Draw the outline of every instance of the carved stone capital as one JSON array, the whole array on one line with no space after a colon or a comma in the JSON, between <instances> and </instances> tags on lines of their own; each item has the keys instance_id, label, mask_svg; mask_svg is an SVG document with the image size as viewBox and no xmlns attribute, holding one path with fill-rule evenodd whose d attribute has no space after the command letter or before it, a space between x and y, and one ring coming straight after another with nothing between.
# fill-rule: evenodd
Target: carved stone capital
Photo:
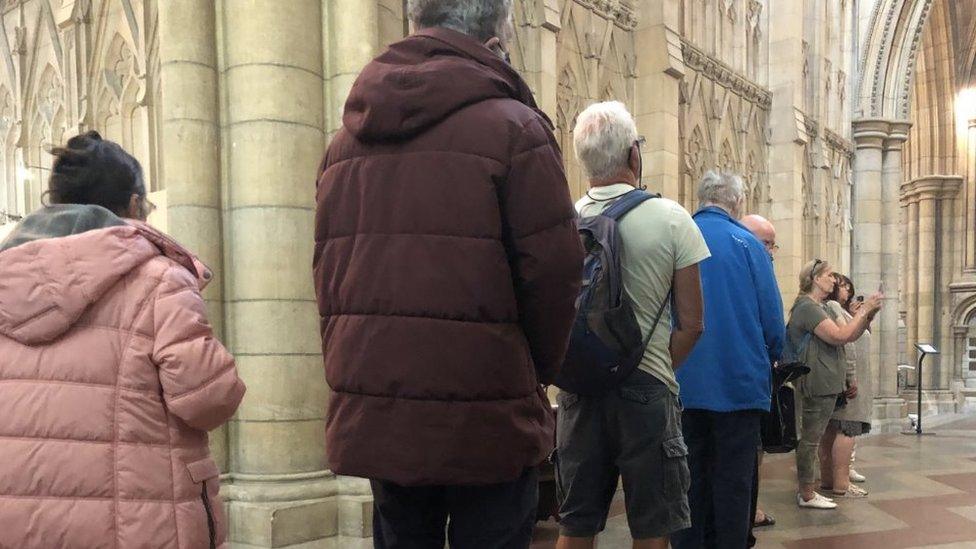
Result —
<instances>
[{"instance_id":1,"label":"carved stone capital","mask_svg":"<svg viewBox=\"0 0 976 549\"><path fill-rule=\"evenodd\" d=\"M904 205L927 200L942 200L955 198L962 187L964 178L959 175L927 175L902 184L900 202Z\"/></svg>"},{"instance_id":2,"label":"carved stone capital","mask_svg":"<svg viewBox=\"0 0 976 549\"><path fill-rule=\"evenodd\" d=\"M884 141L890 136L890 121L882 119L861 119L853 121L853 140L857 149L884 149Z\"/></svg>"}]
</instances>

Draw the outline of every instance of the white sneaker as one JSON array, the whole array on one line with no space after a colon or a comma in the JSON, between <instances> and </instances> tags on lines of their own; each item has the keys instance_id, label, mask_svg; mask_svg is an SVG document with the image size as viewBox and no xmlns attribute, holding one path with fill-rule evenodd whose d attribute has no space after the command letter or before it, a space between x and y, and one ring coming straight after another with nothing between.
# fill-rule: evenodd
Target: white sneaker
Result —
<instances>
[{"instance_id":1,"label":"white sneaker","mask_svg":"<svg viewBox=\"0 0 976 549\"><path fill-rule=\"evenodd\" d=\"M866 482L866 477L861 474L852 468L851 467L849 475L850 482L861 483Z\"/></svg>"},{"instance_id":2,"label":"white sneaker","mask_svg":"<svg viewBox=\"0 0 976 549\"><path fill-rule=\"evenodd\" d=\"M802 494L797 493L797 503L799 507L815 509L828 510L837 508L837 504L818 493L814 493L814 497L808 501L804 500Z\"/></svg>"}]
</instances>

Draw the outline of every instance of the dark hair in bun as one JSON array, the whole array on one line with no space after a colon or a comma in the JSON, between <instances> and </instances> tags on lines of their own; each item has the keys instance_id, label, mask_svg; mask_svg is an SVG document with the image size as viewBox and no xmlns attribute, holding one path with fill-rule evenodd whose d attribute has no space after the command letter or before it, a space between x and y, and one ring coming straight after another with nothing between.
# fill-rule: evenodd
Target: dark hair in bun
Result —
<instances>
[{"instance_id":1,"label":"dark hair in bun","mask_svg":"<svg viewBox=\"0 0 976 549\"><path fill-rule=\"evenodd\" d=\"M81 204L101 206L120 216L127 212L132 195L146 196L141 167L137 160L122 149L117 143L103 139L97 131L89 131L71 138L64 147L53 148L52 153L55 157L47 193L52 204Z\"/></svg>"}]
</instances>

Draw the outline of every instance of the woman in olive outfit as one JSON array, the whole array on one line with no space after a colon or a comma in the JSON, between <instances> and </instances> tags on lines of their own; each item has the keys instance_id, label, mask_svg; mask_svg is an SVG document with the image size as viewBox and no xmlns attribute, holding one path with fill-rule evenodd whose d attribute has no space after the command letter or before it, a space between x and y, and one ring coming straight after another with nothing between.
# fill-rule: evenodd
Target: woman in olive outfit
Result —
<instances>
[{"instance_id":1,"label":"woman in olive outfit","mask_svg":"<svg viewBox=\"0 0 976 549\"><path fill-rule=\"evenodd\" d=\"M799 279L800 293L792 308L787 332L791 345L796 349L802 348L805 336L810 335L802 357L811 370L799 383L802 424L796 458L799 486L796 503L802 508L835 509L837 504L815 491L818 473L818 447L836 407L844 405L845 399L857 398L857 388L853 378L848 379L848 366L843 346L860 338L873 316L881 307L882 294L872 295L845 326L840 325L831 317L825 305L826 298L834 291L835 281L832 268L827 262L818 259L807 264L801 271Z\"/></svg>"},{"instance_id":2,"label":"woman in olive outfit","mask_svg":"<svg viewBox=\"0 0 976 549\"><path fill-rule=\"evenodd\" d=\"M850 482L854 476L851 469L855 438L870 432L874 391L870 377L870 356L871 336L869 327L858 340L845 346L845 354L849 370L857 381L858 397L834 412L821 443L820 452L822 489L832 491L834 497L860 498L868 496L868 491ZM864 301L856 300L853 282L846 276L835 273L836 287L827 302L828 310L840 326L849 323Z\"/></svg>"}]
</instances>

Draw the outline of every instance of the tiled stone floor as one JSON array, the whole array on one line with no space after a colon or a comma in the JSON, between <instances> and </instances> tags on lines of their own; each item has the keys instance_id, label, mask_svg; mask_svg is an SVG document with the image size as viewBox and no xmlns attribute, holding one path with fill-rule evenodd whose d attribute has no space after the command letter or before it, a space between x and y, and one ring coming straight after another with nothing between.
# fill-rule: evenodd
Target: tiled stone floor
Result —
<instances>
[{"instance_id":1,"label":"tiled stone floor","mask_svg":"<svg viewBox=\"0 0 976 549\"><path fill-rule=\"evenodd\" d=\"M866 487L872 494L865 500L838 500L841 506L835 511L799 510L795 503L795 471L793 455L768 456L764 465L760 505L777 519L775 527L757 530L760 549L892 549L914 547L930 547L944 549L976 549L976 416L956 416L927 424L937 435L920 437L891 434L869 436L859 441L857 469L868 477ZM622 495L618 493L607 529L599 538L599 548L630 548L630 539L622 503ZM556 525L550 522L538 525L532 549L554 548Z\"/></svg>"}]
</instances>

